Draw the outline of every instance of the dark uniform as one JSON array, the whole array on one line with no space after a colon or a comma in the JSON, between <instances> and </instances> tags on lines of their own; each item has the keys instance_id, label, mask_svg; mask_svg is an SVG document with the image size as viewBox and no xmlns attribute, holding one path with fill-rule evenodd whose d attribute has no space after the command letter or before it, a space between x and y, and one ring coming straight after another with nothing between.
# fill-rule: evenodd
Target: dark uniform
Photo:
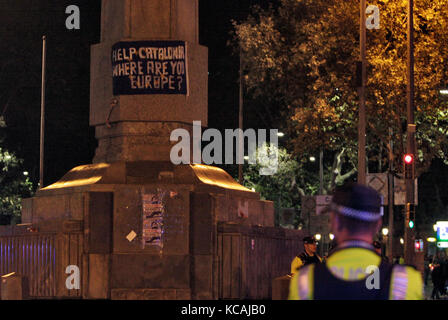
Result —
<instances>
[{"instance_id":1,"label":"dark uniform","mask_svg":"<svg viewBox=\"0 0 448 320\"><path fill-rule=\"evenodd\" d=\"M305 251L300 254L300 255L296 256L302 261L303 265L304 266L313 263L319 263L321 262L321 258L317 253L312 256L308 255Z\"/></svg>"},{"instance_id":2,"label":"dark uniform","mask_svg":"<svg viewBox=\"0 0 448 320\"><path fill-rule=\"evenodd\" d=\"M346 281L337 277L330 272L326 263L315 266L314 271L314 300L337 300L344 296L344 300L387 300L389 297L389 293L393 266L382 260L378 267L380 279L379 281L380 285L380 290L372 290L367 288L365 279L355 280L350 281L350 286L346 286ZM353 243L340 248L335 249L331 254L335 254L336 252L350 248L363 248L373 252L373 248L371 249L362 243Z\"/></svg>"},{"instance_id":3,"label":"dark uniform","mask_svg":"<svg viewBox=\"0 0 448 320\"><path fill-rule=\"evenodd\" d=\"M313 256L311 256L305 251L302 252L302 253L296 256L293 260L291 264L291 274L292 274L296 273L298 269L306 265L312 264L315 263L320 263L322 262L322 258L316 253L315 252ZM316 240L312 237L306 237L302 240L304 241L304 245L307 244L312 244L316 242Z\"/></svg>"}]
</instances>

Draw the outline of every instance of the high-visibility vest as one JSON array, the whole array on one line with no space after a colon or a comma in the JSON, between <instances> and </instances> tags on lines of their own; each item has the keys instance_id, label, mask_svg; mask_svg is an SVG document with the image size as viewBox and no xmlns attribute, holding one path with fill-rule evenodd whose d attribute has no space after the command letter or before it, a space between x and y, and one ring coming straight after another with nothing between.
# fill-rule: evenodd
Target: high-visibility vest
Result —
<instances>
[{"instance_id":1,"label":"high-visibility vest","mask_svg":"<svg viewBox=\"0 0 448 320\"><path fill-rule=\"evenodd\" d=\"M417 299L423 299L423 286L421 276L418 271L412 267L404 265L391 265L382 261L379 267L380 286L379 290L374 288L369 290L366 285L367 276L361 279L348 280L335 276L328 268L326 264L312 264L302 267L296 275L291 279L290 294L290 299L298 299L302 300L315 299L322 299L327 300L336 299L340 300L351 299L361 300L368 299L389 299L394 300ZM346 251L345 255L353 255L351 261L355 257L365 261L372 261L372 253L365 250L359 250L350 252ZM346 248L349 250L354 248Z\"/></svg>"},{"instance_id":2,"label":"high-visibility vest","mask_svg":"<svg viewBox=\"0 0 448 320\"><path fill-rule=\"evenodd\" d=\"M316 264L314 270L314 300L387 300L389 297L389 290L391 281L392 265L382 262L378 268L379 270L379 289L369 289L366 285L366 279L348 281L338 278L331 273L325 264Z\"/></svg>"},{"instance_id":3,"label":"high-visibility vest","mask_svg":"<svg viewBox=\"0 0 448 320\"><path fill-rule=\"evenodd\" d=\"M292 274L296 273L298 269L306 265L313 263L318 263L322 262L322 260L320 256L316 254L313 255L315 256L310 256L304 252L299 255L296 256L293 260L291 264L291 274Z\"/></svg>"}]
</instances>

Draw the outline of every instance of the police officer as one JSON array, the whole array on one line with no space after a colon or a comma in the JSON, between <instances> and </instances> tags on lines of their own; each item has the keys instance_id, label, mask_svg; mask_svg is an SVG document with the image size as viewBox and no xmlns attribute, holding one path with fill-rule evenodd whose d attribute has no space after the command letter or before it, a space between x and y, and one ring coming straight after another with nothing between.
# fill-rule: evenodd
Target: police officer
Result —
<instances>
[{"instance_id":1,"label":"police officer","mask_svg":"<svg viewBox=\"0 0 448 320\"><path fill-rule=\"evenodd\" d=\"M291 274L297 273L297 270L303 266L314 263L320 263L322 260L320 256L316 253L317 247L315 238L311 236L303 237L304 251L294 258L291 264Z\"/></svg>"},{"instance_id":2,"label":"police officer","mask_svg":"<svg viewBox=\"0 0 448 320\"><path fill-rule=\"evenodd\" d=\"M381 227L382 214L380 196L375 190L359 184L346 184L335 191L332 202L328 208L330 215L331 231L335 236L337 245L324 264L310 264L301 268L291 279L290 285L289 300L369 300L382 299L403 300L407 299L414 300L423 299L423 285L420 273L412 267L403 265L392 265L382 261L381 257L375 252L372 244L374 236Z\"/></svg>"}]
</instances>

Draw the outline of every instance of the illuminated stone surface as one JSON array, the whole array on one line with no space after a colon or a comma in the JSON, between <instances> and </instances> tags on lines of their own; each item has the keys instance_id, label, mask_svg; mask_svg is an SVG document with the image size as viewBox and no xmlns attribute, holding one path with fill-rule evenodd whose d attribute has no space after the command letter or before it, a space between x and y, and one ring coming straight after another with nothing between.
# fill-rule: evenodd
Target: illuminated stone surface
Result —
<instances>
[{"instance_id":1,"label":"illuminated stone surface","mask_svg":"<svg viewBox=\"0 0 448 320\"><path fill-rule=\"evenodd\" d=\"M73 168L58 181L38 191L34 197L23 201L23 225L0 227L0 238L6 242L13 238L19 241L17 247L28 244L22 241L28 238L34 249L44 245L53 256L47 254L39 258L40 270L49 270L44 277L39 273L25 273L31 284L34 297L105 299L167 299L270 298L271 279L289 272L291 260L300 248L302 232L274 228L274 207L271 201L260 200L260 195L241 186L221 169L203 165L173 165L169 160L170 132L176 128L191 130L192 120L200 120L204 126L207 122L207 49L198 44L198 0L103 0L101 43L92 47L90 124L96 127L96 136L99 143L93 163ZM115 42L129 40L170 40L187 40L189 72L190 95L144 95L112 96L111 47ZM161 221L152 220L163 232L158 242L146 244L144 226L152 204L158 194L163 194ZM71 264L79 267L81 278L81 290L68 290L65 286L65 268ZM27 264L34 260L19 254L22 263ZM111 100L116 98L116 106L111 110Z\"/></svg>"}]
</instances>

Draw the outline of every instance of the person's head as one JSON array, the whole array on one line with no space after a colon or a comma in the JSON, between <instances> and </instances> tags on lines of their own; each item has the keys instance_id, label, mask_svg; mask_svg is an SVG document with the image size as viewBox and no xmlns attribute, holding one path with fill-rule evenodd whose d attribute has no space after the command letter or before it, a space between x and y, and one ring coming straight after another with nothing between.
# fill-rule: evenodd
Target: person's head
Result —
<instances>
[{"instance_id":1,"label":"person's head","mask_svg":"<svg viewBox=\"0 0 448 320\"><path fill-rule=\"evenodd\" d=\"M305 251L309 254L313 254L316 252L317 246L316 241L314 237L309 236L303 238L304 247Z\"/></svg>"},{"instance_id":2,"label":"person's head","mask_svg":"<svg viewBox=\"0 0 448 320\"><path fill-rule=\"evenodd\" d=\"M333 195L332 201L328 209L330 212L331 229L338 243L349 240L362 240L371 243L373 242L373 238L380 228L382 223L381 197L374 189L355 183L349 183L336 189Z\"/></svg>"}]
</instances>

